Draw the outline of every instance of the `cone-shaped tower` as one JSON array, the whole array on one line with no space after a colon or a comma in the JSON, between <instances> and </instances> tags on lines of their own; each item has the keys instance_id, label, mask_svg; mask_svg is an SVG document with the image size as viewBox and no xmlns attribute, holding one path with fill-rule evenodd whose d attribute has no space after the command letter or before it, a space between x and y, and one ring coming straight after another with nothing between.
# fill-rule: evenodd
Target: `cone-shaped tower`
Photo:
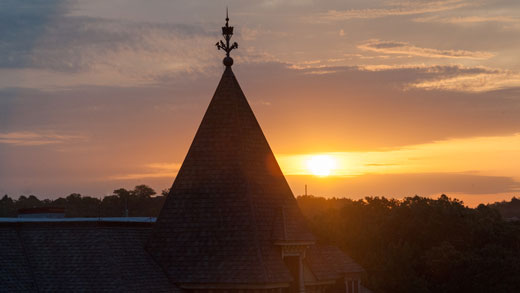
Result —
<instances>
[{"instance_id":1,"label":"cone-shaped tower","mask_svg":"<svg viewBox=\"0 0 520 293\"><path fill-rule=\"evenodd\" d=\"M231 69L232 60L228 52L237 47L236 43L230 46L229 41L232 29L227 22L222 32L227 42L217 43L217 47L226 51L225 70L164 205L147 245L148 251L161 266L171 281L185 288L202 289L229 289L233 288L252 289L264 289L285 287L299 279L297 272L289 267L283 257L284 247L291 247L293 251L302 251L314 243L314 238L306 226L304 218L261 129Z\"/></svg>"}]
</instances>

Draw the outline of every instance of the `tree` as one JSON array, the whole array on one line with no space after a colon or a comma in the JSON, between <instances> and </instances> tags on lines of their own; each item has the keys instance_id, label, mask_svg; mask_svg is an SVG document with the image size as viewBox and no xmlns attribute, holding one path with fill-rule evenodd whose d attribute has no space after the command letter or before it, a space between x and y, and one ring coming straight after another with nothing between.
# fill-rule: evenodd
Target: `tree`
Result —
<instances>
[{"instance_id":1,"label":"tree","mask_svg":"<svg viewBox=\"0 0 520 293\"><path fill-rule=\"evenodd\" d=\"M4 195L0 201L0 217L15 217L16 215L16 210L14 202L7 194L5 195Z\"/></svg>"},{"instance_id":2,"label":"tree","mask_svg":"<svg viewBox=\"0 0 520 293\"><path fill-rule=\"evenodd\" d=\"M139 186L135 186L134 190L132 191L133 195L134 195L141 198L148 198L156 194L156 192L150 187L146 185L137 185Z\"/></svg>"}]
</instances>

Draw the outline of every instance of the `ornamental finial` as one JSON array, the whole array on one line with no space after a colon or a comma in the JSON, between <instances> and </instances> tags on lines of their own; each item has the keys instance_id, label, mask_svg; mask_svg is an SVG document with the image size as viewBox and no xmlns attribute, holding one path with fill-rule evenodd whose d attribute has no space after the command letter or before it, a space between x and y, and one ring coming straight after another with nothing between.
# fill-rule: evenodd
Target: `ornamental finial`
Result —
<instances>
[{"instance_id":1,"label":"ornamental finial","mask_svg":"<svg viewBox=\"0 0 520 293\"><path fill-rule=\"evenodd\" d=\"M238 49L238 45L235 41L232 45L230 45L230 41L231 37L233 34L233 27L228 25L229 20L228 13L228 9L226 6L226 23L224 27L222 27L222 35L223 35L226 42L225 43L221 40L218 42L216 44L218 50L222 49L226 52L226 56L223 60L224 65L226 66L230 66L233 64L233 60L230 56L230 52L234 49Z\"/></svg>"}]
</instances>

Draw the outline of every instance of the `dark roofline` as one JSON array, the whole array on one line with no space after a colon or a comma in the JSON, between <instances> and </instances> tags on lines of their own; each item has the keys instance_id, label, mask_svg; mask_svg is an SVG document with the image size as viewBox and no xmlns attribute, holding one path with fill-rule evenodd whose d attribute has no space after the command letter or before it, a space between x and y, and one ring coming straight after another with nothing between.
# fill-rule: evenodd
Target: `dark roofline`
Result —
<instances>
[{"instance_id":1,"label":"dark roofline","mask_svg":"<svg viewBox=\"0 0 520 293\"><path fill-rule=\"evenodd\" d=\"M26 227L45 228L64 227L68 228L85 227L97 227L101 228L120 227L147 228L152 228L154 224L153 222L131 222L109 221L50 221L16 222L0 222L0 227L12 227L19 228Z\"/></svg>"},{"instance_id":2,"label":"dark roofline","mask_svg":"<svg viewBox=\"0 0 520 293\"><path fill-rule=\"evenodd\" d=\"M285 283L280 283L184 283L176 284L180 287L184 289L213 289L211 290L220 289L267 289L286 288L290 286L290 283Z\"/></svg>"}]
</instances>

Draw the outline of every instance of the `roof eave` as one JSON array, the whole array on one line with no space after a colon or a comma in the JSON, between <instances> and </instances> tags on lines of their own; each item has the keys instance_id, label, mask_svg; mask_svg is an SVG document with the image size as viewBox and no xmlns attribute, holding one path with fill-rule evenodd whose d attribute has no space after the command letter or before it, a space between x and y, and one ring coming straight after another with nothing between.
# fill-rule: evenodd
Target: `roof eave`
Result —
<instances>
[{"instance_id":1,"label":"roof eave","mask_svg":"<svg viewBox=\"0 0 520 293\"><path fill-rule=\"evenodd\" d=\"M180 283L176 285L184 289L267 289L286 288L290 286L290 283Z\"/></svg>"}]
</instances>

